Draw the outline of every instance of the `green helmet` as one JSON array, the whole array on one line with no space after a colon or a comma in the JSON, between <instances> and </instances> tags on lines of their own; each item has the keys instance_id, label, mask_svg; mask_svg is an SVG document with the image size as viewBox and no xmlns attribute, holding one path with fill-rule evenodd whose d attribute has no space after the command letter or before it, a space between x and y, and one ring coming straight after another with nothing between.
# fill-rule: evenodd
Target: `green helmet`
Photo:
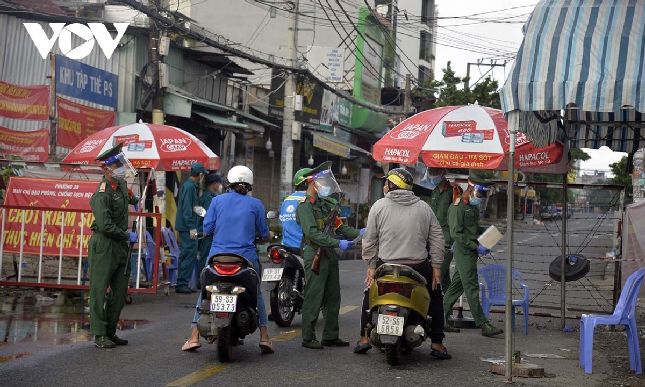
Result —
<instances>
[{"instance_id":1,"label":"green helmet","mask_svg":"<svg viewBox=\"0 0 645 387\"><path fill-rule=\"evenodd\" d=\"M293 183L296 187L305 182L307 176L312 172L312 168L300 168L295 174L293 179Z\"/></svg>"}]
</instances>

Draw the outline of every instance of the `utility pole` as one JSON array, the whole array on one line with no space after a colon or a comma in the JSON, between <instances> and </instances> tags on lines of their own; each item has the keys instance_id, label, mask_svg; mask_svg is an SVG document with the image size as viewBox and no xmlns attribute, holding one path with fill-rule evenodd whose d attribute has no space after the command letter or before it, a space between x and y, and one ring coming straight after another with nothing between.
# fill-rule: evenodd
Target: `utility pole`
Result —
<instances>
[{"instance_id":1,"label":"utility pole","mask_svg":"<svg viewBox=\"0 0 645 387\"><path fill-rule=\"evenodd\" d=\"M406 74L405 81L405 90L403 106L403 111L406 118L409 114L411 109L412 98L411 93L411 76L410 74Z\"/></svg>"},{"instance_id":2,"label":"utility pole","mask_svg":"<svg viewBox=\"0 0 645 387\"><path fill-rule=\"evenodd\" d=\"M149 62L148 71L152 70L151 79L152 109L152 124L163 124L163 93L160 87L160 75L161 57L159 53L160 43L160 31L153 19L149 19L150 21L148 54ZM157 10L161 10L161 0L154 0L154 6ZM145 109L145 105L141 108Z\"/></svg>"},{"instance_id":3,"label":"utility pole","mask_svg":"<svg viewBox=\"0 0 645 387\"><path fill-rule=\"evenodd\" d=\"M55 62L56 58L54 52L49 52L50 64L50 74L49 78L50 84L49 109L50 131L50 137L49 142L50 148L49 157L51 161L56 157L57 143L57 128L56 95L56 79L55 68L56 70Z\"/></svg>"},{"instance_id":4,"label":"utility pole","mask_svg":"<svg viewBox=\"0 0 645 387\"><path fill-rule=\"evenodd\" d=\"M467 68L466 77L464 81L464 88L466 91L470 90L470 66L472 65L481 66L485 66L493 68L496 67L505 67L506 65L506 61L502 64L492 63L488 63L490 64L475 62L476 63L470 62L468 63L467 64Z\"/></svg>"},{"instance_id":5,"label":"utility pole","mask_svg":"<svg viewBox=\"0 0 645 387\"><path fill-rule=\"evenodd\" d=\"M284 89L283 130L282 136L281 155L280 193L279 200L282 201L291 191L293 171L293 157L294 149L292 135L292 131L295 120L295 109L296 75L292 72L287 74L287 78ZM294 8L290 15L288 34L288 48L289 52L288 56L291 60L291 66L296 67L298 63L297 54L297 32L299 5L299 0L294 0Z\"/></svg>"}]
</instances>

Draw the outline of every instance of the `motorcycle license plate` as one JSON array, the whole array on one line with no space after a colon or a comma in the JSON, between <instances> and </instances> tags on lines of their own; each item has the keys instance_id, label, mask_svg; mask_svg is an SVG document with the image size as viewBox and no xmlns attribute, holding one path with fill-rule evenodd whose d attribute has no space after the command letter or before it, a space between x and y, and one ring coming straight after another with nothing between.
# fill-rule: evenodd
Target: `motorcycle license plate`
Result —
<instances>
[{"instance_id":1,"label":"motorcycle license plate","mask_svg":"<svg viewBox=\"0 0 645 387\"><path fill-rule=\"evenodd\" d=\"M404 321L404 317L383 315L384 314L379 314L377 324L377 332L378 334L398 336L402 336L403 332Z\"/></svg>"},{"instance_id":2,"label":"motorcycle license plate","mask_svg":"<svg viewBox=\"0 0 645 387\"><path fill-rule=\"evenodd\" d=\"M212 294L211 299L210 310L213 312L231 312L231 313L236 311L236 307L237 295L217 294Z\"/></svg>"},{"instance_id":3,"label":"motorcycle license plate","mask_svg":"<svg viewBox=\"0 0 645 387\"><path fill-rule=\"evenodd\" d=\"M263 282L279 281L281 279L283 272L284 268L268 268L263 270L262 281Z\"/></svg>"}]
</instances>

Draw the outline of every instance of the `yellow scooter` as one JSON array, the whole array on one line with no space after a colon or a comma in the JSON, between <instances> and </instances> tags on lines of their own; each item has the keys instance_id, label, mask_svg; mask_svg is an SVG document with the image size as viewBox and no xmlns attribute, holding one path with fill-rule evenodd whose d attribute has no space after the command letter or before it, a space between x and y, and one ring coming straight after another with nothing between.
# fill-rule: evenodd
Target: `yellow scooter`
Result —
<instances>
[{"instance_id":1,"label":"yellow scooter","mask_svg":"<svg viewBox=\"0 0 645 387\"><path fill-rule=\"evenodd\" d=\"M398 365L402 352L407 352L421 345L430 332L430 324L428 314L430 297L426 286L427 282L422 275L409 266L397 264L383 264L375 271L375 278L369 290L370 323L367 328L371 344L385 351L387 363L391 365Z\"/></svg>"}]
</instances>

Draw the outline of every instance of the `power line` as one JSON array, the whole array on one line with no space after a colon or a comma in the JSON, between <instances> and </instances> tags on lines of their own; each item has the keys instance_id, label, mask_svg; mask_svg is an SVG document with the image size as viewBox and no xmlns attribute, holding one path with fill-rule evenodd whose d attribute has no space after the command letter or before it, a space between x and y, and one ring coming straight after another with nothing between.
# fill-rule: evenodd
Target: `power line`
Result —
<instances>
[{"instance_id":1,"label":"power line","mask_svg":"<svg viewBox=\"0 0 645 387\"><path fill-rule=\"evenodd\" d=\"M212 33L203 28L201 30L216 36L217 40L196 31L172 20L149 7L140 3L135 0L114 0L115 2L127 5L134 9L143 13L161 23L163 23L186 36L207 44L230 54L247 60L251 62L261 64L268 67L280 69L291 72L308 76L315 80L325 89L339 96L348 100L354 104L374 111L389 114L401 114L402 112L398 109L388 109L376 104L359 100L337 90L320 79L309 70L275 62L250 53L248 52L254 51L266 56L270 55L242 45L238 43L234 43L223 37ZM237 46L242 47L247 51L242 50L231 46L232 43ZM224 40L223 44L220 40Z\"/></svg>"}]
</instances>

